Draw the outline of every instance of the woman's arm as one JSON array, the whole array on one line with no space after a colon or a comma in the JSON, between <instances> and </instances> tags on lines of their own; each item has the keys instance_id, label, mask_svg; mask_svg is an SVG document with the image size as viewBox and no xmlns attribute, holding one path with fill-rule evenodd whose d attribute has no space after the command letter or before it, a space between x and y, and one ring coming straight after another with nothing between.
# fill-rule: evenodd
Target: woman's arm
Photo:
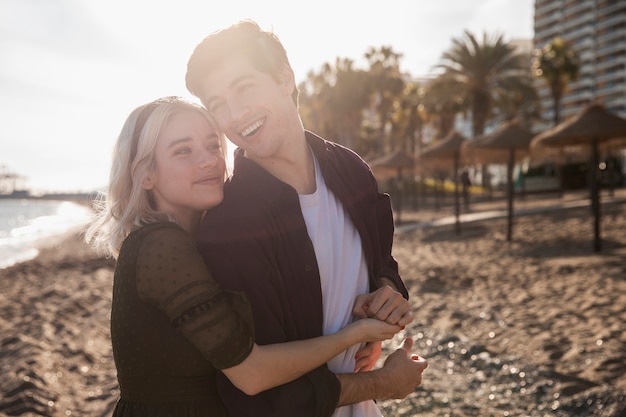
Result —
<instances>
[{"instance_id":1,"label":"woman's arm","mask_svg":"<svg viewBox=\"0 0 626 417\"><path fill-rule=\"evenodd\" d=\"M338 332L330 335L304 340L259 346L255 344L250 354L243 362L238 365L222 370L235 386L250 396L260 392L291 381L320 366L347 348L357 343L373 341L380 341L392 338L402 327L395 325L391 325L376 319L361 319L347 326Z\"/></svg>"},{"instance_id":2,"label":"woman's arm","mask_svg":"<svg viewBox=\"0 0 626 417\"><path fill-rule=\"evenodd\" d=\"M246 393L252 395L273 387L292 381L322 365L342 351L357 343L389 339L401 330L400 326L371 318L357 320L335 334L304 340L261 346L254 344L254 327L250 305L243 294L221 289L214 280L196 249L195 244L186 233L173 224L163 224L160 229L155 229L145 236L139 250L137 262L137 291L142 299L154 305L166 315L175 327L215 368L222 369L233 384Z\"/></svg>"}]
</instances>

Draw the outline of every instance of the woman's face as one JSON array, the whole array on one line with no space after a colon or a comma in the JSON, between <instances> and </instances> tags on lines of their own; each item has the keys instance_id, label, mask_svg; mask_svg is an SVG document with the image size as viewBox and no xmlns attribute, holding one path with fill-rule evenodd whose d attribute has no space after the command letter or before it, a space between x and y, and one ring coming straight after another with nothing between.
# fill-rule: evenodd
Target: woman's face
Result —
<instances>
[{"instance_id":1,"label":"woman's face","mask_svg":"<svg viewBox=\"0 0 626 417\"><path fill-rule=\"evenodd\" d=\"M184 110L172 115L162 128L157 141L154 158L156 166L143 182L143 188L152 191L157 210L175 216L182 225L198 220L202 211L218 205L223 200L223 189L225 174L225 162L219 134L206 118L198 112L190 110Z\"/></svg>"}]
</instances>

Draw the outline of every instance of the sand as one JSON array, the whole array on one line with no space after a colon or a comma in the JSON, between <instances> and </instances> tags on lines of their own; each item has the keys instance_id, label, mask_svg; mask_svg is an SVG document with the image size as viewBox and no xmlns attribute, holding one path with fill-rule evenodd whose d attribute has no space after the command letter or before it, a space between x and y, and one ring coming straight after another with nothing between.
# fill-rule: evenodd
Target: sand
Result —
<instances>
[{"instance_id":1,"label":"sand","mask_svg":"<svg viewBox=\"0 0 626 417\"><path fill-rule=\"evenodd\" d=\"M622 417L626 415L626 202L602 205L602 252L592 252L592 218L587 207L516 217L512 243L506 240L506 218L463 224L460 236L450 227L407 229L397 235L394 251L410 291L417 319L404 331L416 340L415 352L429 359L429 367L424 374L423 385L405 400L379 401L385 416L581 416ZM118 394L108 330L113 261L101 258L72 234L44 250L35 260L0 271L0 322L0 416L109 416ZM424 210L403 215L404 219L434 217L442 212ZM404 335L384 344L384 353L395 347Z\"/></svg>"}]
</instances>

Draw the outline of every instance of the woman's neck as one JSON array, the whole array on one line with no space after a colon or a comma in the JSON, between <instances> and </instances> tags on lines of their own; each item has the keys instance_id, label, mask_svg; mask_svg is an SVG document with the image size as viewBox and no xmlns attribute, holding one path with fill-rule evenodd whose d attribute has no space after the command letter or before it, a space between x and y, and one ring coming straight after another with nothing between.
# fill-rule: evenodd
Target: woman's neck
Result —
<instances>
[{"instance_id":1,"label":"woman's neck","mask_svg":"<svg viewBox=\"0 0 626 417\"><path fill-rule=\"evenodd\" d=\"M177 224L185 230L191 235L195 235L196 231L197 231L201 221L202 215L202 211L197 213L191 214L187 216L175 216Z\"/></svg>"}]
</instances>

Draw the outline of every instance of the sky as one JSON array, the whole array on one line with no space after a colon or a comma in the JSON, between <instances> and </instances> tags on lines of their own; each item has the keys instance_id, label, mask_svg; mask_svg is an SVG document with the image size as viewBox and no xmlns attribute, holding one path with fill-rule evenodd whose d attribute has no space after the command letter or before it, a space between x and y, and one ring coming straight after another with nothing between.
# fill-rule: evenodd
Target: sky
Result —
<instances>
[{"instance_id":1,"label":"sky","mask_svg":"<svg viewBox=\"0 0 626 417\"><path fill-rule=\"evenodd\" d=\"M416 77L427 76L439 62L442 53L466 30L478 35L499 33L507 40L533 38L534 0L317 0L313 2L278 0L234 0L218 2L193 0L0 0L0 173L11 171L23 176L21 183L35 193L52 192L88 192L106 187L113 145L128 114L136 107L161 96L178 95L197 101L187 92L184 82L186 63L196 44L209 33L246 18L255 19L263 29L274 31L285 46L298 83L305 80L308 72L318 72L325 62L334 63L337 57L350 59L363 68L363 54L371 47L389 46L401 55L401 69Z\"/></svg>"}]
</instances>

